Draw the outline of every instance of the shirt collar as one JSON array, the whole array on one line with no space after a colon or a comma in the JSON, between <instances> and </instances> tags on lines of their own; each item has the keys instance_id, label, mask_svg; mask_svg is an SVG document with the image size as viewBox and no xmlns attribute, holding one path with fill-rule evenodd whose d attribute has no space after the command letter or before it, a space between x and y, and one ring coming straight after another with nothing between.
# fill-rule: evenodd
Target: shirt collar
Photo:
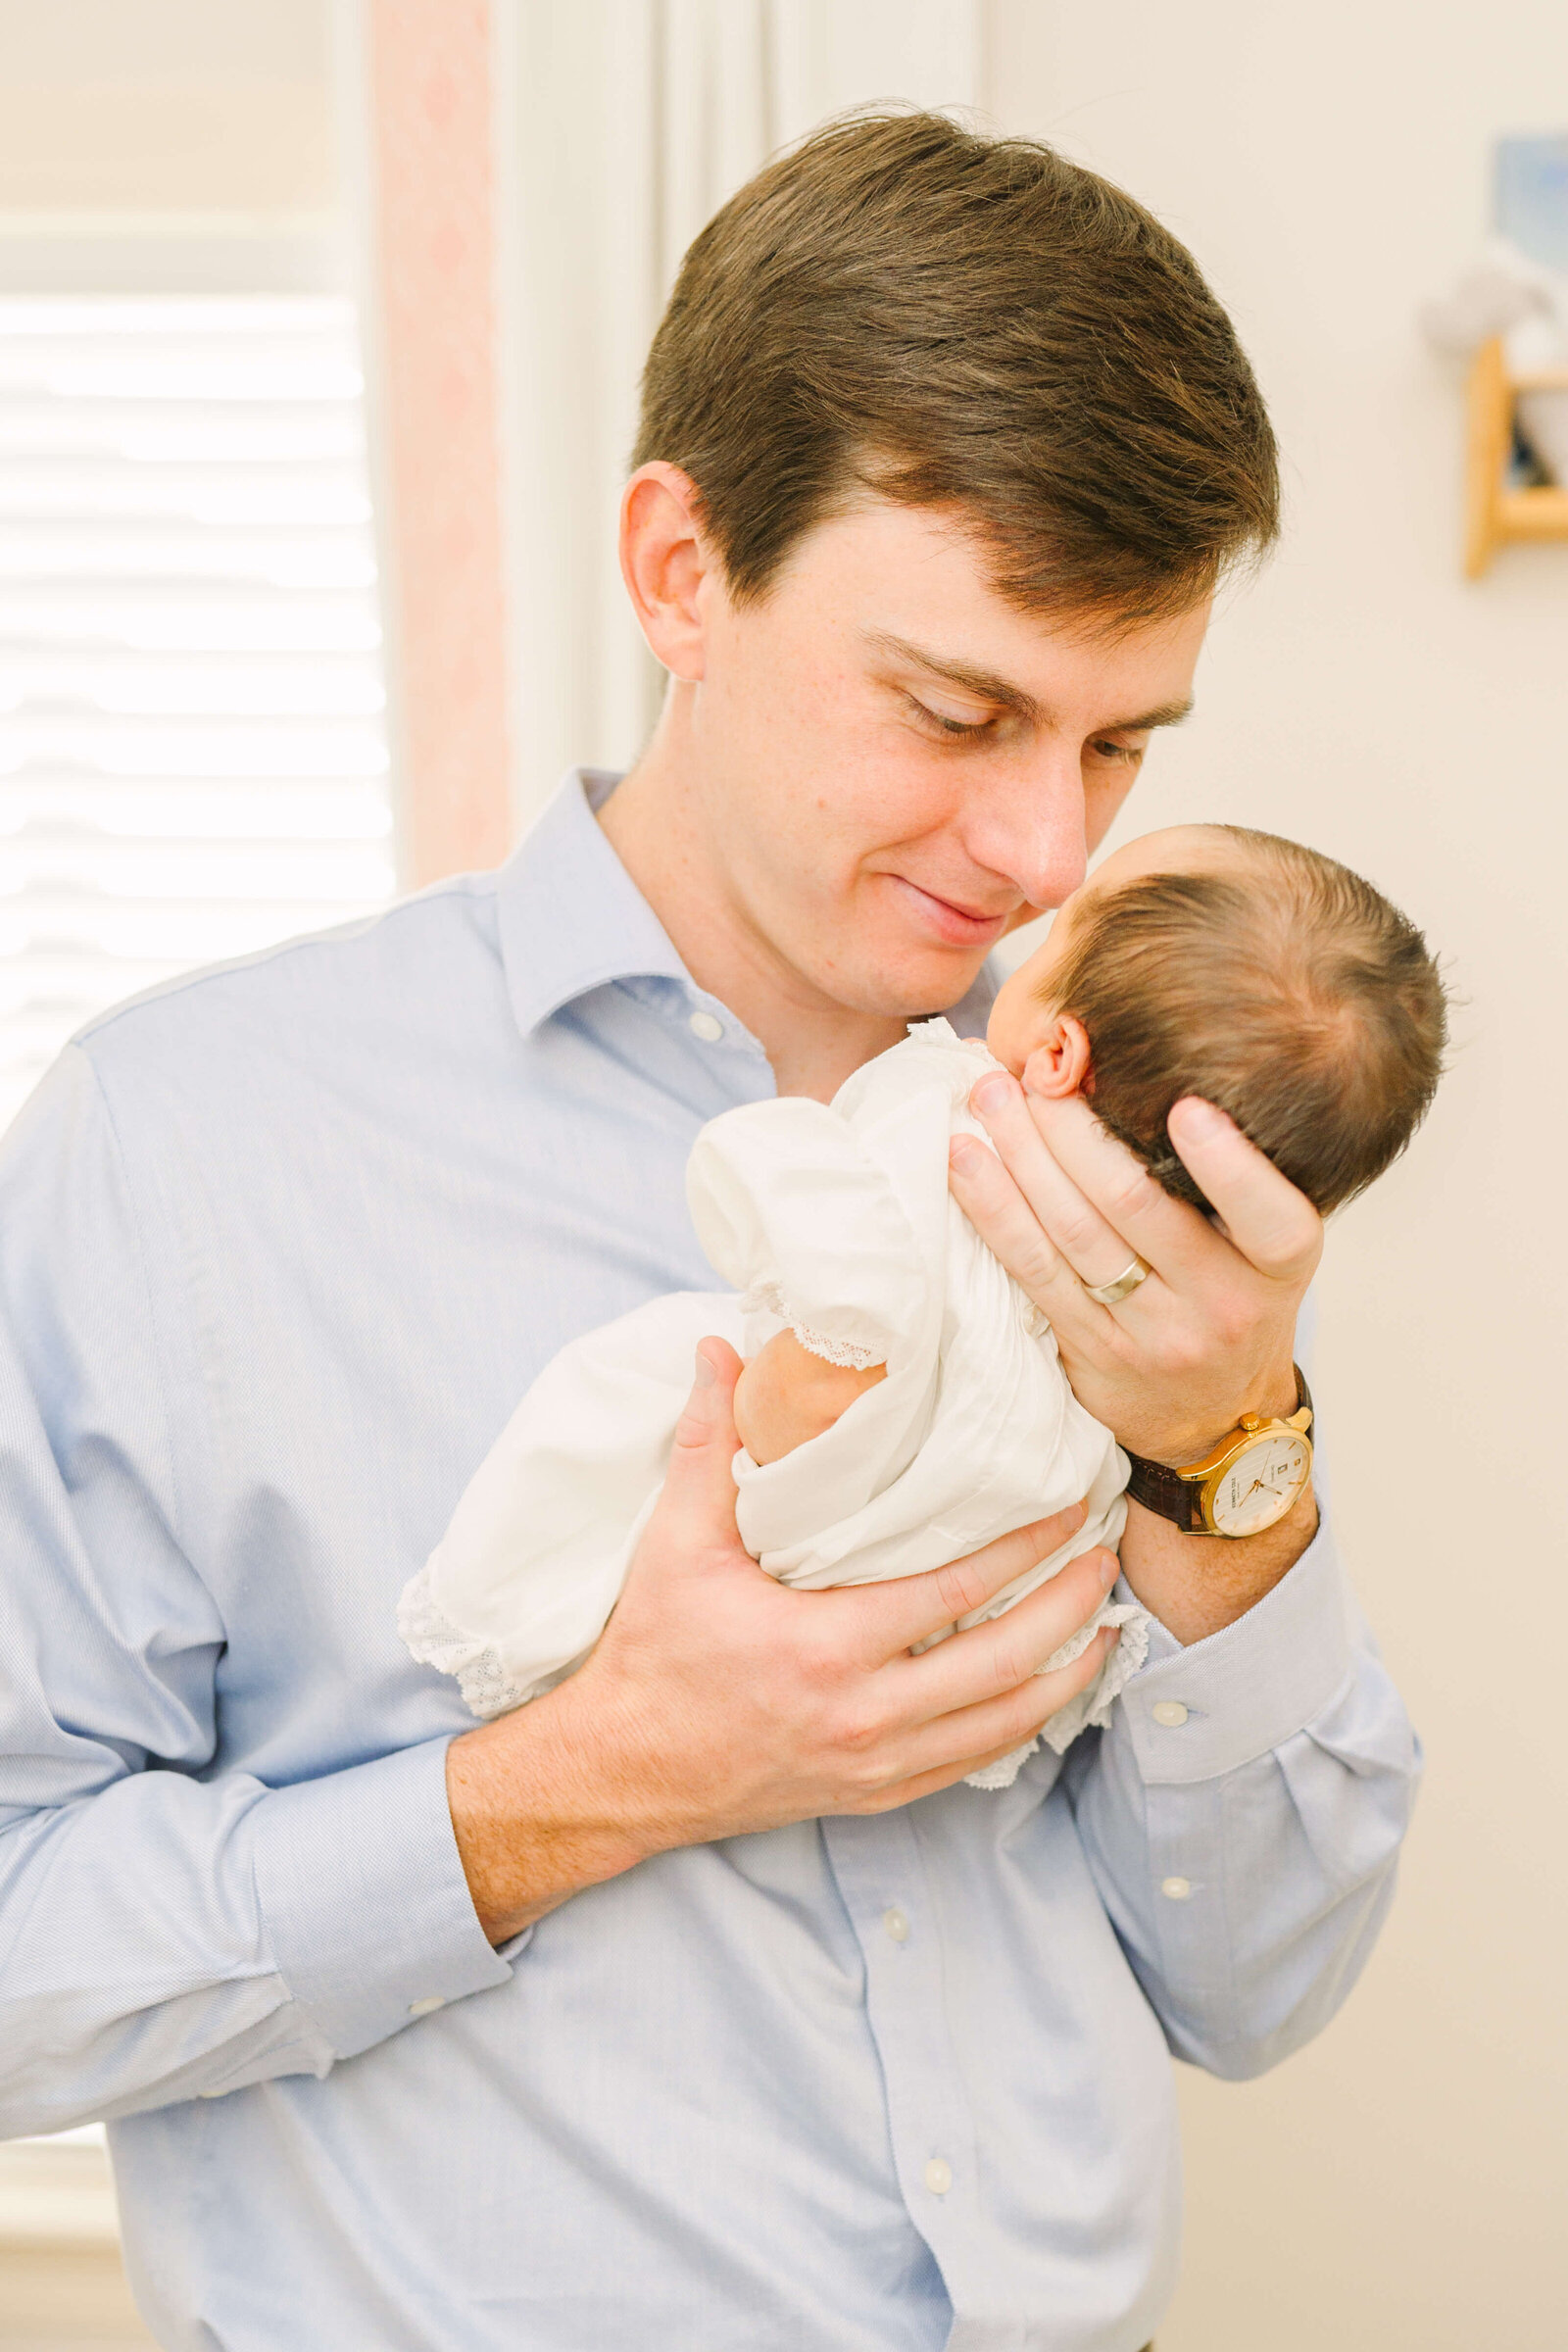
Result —
<instances>
[{"instance_id":1,"label":"shirt collar","mask_svg":"<svg viewBox=\"0 0 1568 2352\"><path fill-rule=\"evenodd\" d=\"M705 1005L711 1001L697 988L668 935L621 863L595 815L620 780L618 772L584 767L571 769L498 876L497 899L501 948L513 1010L523 1035L531 1035L553 1014L596 988L635 977L672 980ZM948 1017L959 1035L982 1037L1001 979L988 962Z\"/></svg>"},{"instance_id":2,"label":"shirt collar","mask_svg":"<svg viewBox=\"0 0 1568 2352\"><path fill-rule=\"evenodd\" d=\"M692 987L689 974L667 934L614 852L595 814L621 778L613 770L572 768L499 875L497 897L501 948L514 1013L524 1035L530 1035L555 1012L598 987L632 977L661 977Z\"/></svg>"}]
</instances>

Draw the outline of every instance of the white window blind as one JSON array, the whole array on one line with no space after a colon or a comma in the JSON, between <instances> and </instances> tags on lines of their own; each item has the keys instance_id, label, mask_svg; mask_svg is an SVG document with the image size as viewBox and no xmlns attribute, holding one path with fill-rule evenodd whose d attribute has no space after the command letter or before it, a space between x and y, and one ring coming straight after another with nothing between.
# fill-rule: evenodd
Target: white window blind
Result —
<instances>
[{"instance_id":1,"label":"white window blind","mask_svg":"<svg viewBox=\"0 0 1568 2352\"><path fill-rule=\"evenodd\" d=\"M196 964L249 953L296 933L350 919L384 903L395 882L374 558L364 448L363 395L352 306L327 296L0 298L0 1124L5 1123L73 1030L109 1004Z\"/></svg>"}]
</instances>

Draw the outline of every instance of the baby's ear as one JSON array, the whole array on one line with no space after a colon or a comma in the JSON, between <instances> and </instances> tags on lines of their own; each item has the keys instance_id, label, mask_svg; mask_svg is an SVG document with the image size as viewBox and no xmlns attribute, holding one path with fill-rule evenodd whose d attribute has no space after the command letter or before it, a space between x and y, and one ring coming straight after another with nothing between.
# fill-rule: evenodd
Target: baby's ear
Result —
<instances>
[{"instance_id":1,"label":"baby's ear","mask_svg":"<svg viewBox=\"0 0 1568 2352\"><path fill-rule=\"evenodd\" d=\"M1072 1015L1057 1015L1053 1019L1049 1037L1030 1054L1023 1067L1022 1082L1026 1091L1054 1100L1091 1091L1093 1081L1091 1045L1082 1024Z\"/></svg>"}]
</instances>

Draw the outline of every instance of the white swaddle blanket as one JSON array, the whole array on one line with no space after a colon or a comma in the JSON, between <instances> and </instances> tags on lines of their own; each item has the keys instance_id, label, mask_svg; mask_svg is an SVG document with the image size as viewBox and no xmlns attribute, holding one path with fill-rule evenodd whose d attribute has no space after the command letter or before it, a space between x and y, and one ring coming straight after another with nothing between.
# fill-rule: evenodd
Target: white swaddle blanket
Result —
<instances>
[{"instance_id":1,"label":"white swaddle blanket","mask_svg":"<svg viewBox=\"0 0 1568 2352\"><path fill-rule=\"evenodd\" d=\"M466 1490L441 1542L400 1600L398 1628L416 1657L456 1676L472 1713L488 1719L538 1695L582 1664L604 1628L662 1482L700 1338L718 1334L749 1357L786 1324L813 1351L838 1363L888 1368L826 1432L767 1466L735 1456L740 1539L766 1572L804 1589L900 1577L951 1563L1004 1533L1089 1497L1084 1528L960 1625L998 1615L1088 1547L1118 1543L1125 1517L1126 1457L1071 1393L1052 1332L951 1199L948 1143L957 1129L984 1136L966 1107L969 1090L993 1057L935 1019L853 1075L830 1105L791 1097L727 1111L700 1132L688 1165L688 1201L705 1253L737 1293L665 1295L564 1348L535 1381ZM1147 1653L1149 1622L1141 1610L1108 1604L1047 1663L1067 1664L1105 1623L1122 1626L1121 1640L1095 1683L1048 1722L1043 1736L1059 1754L1086 1724L1099 1723ZM977 1786L1007 1787L1035 1742L972 1777Z\"/></svg>"}]
</instances>

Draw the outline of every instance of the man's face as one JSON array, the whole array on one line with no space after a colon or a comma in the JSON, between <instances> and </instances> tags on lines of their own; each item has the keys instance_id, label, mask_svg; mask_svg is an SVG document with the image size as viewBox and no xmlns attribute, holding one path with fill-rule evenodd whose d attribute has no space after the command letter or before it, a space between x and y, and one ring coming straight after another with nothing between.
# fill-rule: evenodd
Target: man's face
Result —
<instances>
[{"instance_id":1,"label":"man's face","mask_svg":"<svg viewBox=\"0 0 1568 2352\"><path fill-rule=\"evenodd\" d=\"M993 945L1014 923L1070 896L1136 778L1152 730L1184 714L1207 619L1206 602L1174 620L1097 635L1021 612L991 587L984 550L953 520L934 512L870 501L809 533L761 603L737 608L713 573L703 584L703 673L691 714L703 829L737 920L793 994L896 1018L943 1009L961 998Z\"/></svg>"}]
</instances>

